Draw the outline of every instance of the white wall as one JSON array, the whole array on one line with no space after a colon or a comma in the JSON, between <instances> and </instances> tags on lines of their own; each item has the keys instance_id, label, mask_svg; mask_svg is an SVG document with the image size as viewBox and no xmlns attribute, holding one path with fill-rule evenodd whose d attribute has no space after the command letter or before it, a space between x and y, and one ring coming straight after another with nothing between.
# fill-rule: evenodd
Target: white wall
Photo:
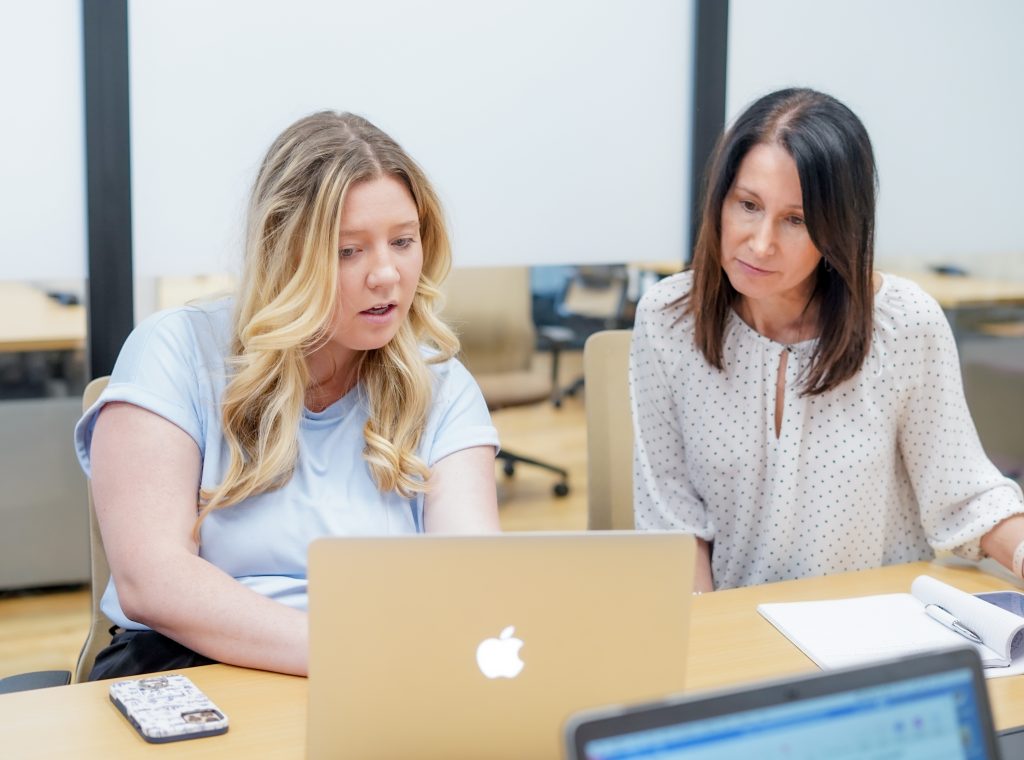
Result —
<instances>
[{"instance_id":1,"label":"white wall","mask_svg":"<svg viewBox=\"0 0 1024 760\"><path fill-rule=\"evenodd\" d=\"M80 0L35 0L4 7L0 28L0 98L3 116L0 120L0 240L0 279L23 280L81 279L85 272L84 131Z\"/></svg>"},{"instance_id":2,"label":"white wall","mask_svg":"<svg viewBox=\"0 0 1024 760\"><path fill-rule=\"evenodd\" d=\"M557 0L431 0L328 1L324 0L143 0L130 3L131 85L135 257L140 277L230 270L239 259L244 202L258 163L273 137L297 117L325 108L359 112L393 135L420 162L437 185L452 222L457 265L596 262L680 257L686 225L692 32L692 0Z\"/></svg>"},{"instance_id":3,"label":"white wall","mask_svg":"<svg viewBox=\"0 0 1024 760\"><path fill-rule=\"evenodd\" d=\"M811 86L837 96L860 116L872 137L880 176L877 247L879 264L899 266L954 262L980 274L1024 276L1024 224L1020 201L1024 162L1024 4L1018 0L862 0L851 2L810 0L731 0L727 105L730 120L759 95L789 85Z\"/></svg>"}]
</instances>

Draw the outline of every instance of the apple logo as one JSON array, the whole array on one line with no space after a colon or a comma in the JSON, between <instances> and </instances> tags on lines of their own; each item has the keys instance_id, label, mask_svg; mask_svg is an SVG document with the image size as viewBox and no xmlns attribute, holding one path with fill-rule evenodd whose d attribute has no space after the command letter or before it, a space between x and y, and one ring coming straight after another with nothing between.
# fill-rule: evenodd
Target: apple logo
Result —
<instances>
[{"instance_id":1,"label":"apple logo","mask_svg":"<svg viewBox=\"0 0 1024 760\"><path fill-rule=\"evenodd\" d=\"M498 638L487 638L480 643L476 652L477 664L482 673L488 678L515 678L525 666L518 653L524 642L520 639L513 637L514 631L514 626L507 626L500 634Z\"/></svg>"}]
</instances>

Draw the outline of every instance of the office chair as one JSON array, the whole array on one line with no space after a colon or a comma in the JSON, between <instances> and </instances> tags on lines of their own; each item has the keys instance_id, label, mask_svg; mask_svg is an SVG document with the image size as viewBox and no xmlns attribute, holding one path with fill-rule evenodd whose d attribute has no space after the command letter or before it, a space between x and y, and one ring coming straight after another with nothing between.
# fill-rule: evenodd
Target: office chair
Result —
<instances>
[{"instance_id":1,"label":"office chair","mask_svg":"<svg viewBox=\"0 0 1024 760\"><path fill-rule=\"evenodd\" d=\"M567 282L556 310L564 324L558 326L541 328L542 335L549 336L556 330L562 331L557 338L563 345L582 340L599 330L612 330L627 327L626 311L629 276L626 265L589 265L575 267L574 272ZM574 396L584 386L585 378L581 376L563 388L556 387L551 400L559 408L565 396ZM557 371L558 350L553 355L555 364L553 374Z\"/></svg>"},{"instance_id":2,"label":"office chair","mask_svg":"<svg viewBox=\"0 0 1024 760\"><path fill-rule=\"evenodd\" d=\"M462 349L460 357L476 380L491 411L550 400L553 391L552 378L546 365L537 361L537 332L532 320L529 270L525 267L454 269L445 285L446 299L444 317L460 337ZM498 454L506 476L512 477L519 463L543 468L559 476L552 492L557 496L565 496L569 490L567 469L514 452L503 448Z\"/></svg>"},{"instance_id":3,"label":"office chair","mask_svg":"<svg viewBox=\"0 0 1024 760\"><path fill-rule=\"evenodd\" d=\"M628 378L628 360L632 330L611 330L597 332L590 336L584 345L584 374L586 386L587 455L588 477L588 530L633 530L634 526L632 475L634 439Z\"/></svg>"},{"instance_id":4,"label":"office chair","mask_svg":"<svg viewBox=\"0 0 1024 760\"><path fill-rule=\"evenodd\" d=\"M111 640L109 629L114 625L100 609L99 604L108 581L110 573L95 513L91 491L87 484L90 536L91 592L91 616L89 632L78 658L74 673L64 670L41 671L19 674L0 679L0 694L56 686L67 685L74 678L75 683L87 680L96 656ZM90 382L83 393L82 408L84 412L94 404L109 381L109 377L101 377Z\"/></svg>"},{"instance_id":5,"label":"office chair","mask_svg":"<svg viewBox=\"0 0 1024 760\"><path fill-rule=\"evenodd\" d=\"M110 630L114 624L100 609L100 602L109 580L110 572L95 511L91 489L87 484L90 529L91 599L91 614L89 631L77 662L74 679L76 683L86 681L91 671L97 654L110 643L111 637ZM91 407L109 383L109 376L103 376L90 382L83 395L83 411Z\"/></svg>"}]
</instances>

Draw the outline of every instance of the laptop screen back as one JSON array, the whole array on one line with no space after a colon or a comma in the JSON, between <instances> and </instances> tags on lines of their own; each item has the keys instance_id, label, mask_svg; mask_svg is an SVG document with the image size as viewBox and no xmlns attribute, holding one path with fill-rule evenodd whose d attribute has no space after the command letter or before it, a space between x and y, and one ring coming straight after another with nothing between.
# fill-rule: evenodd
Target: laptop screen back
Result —
<instances>
[{"instance_id":1,"label":"laptop screen back","mask_svg":"<svg viewBox=\"0 0 1024 760\"><path fill-rule=\"evenodd\" d=\"M310 634L308 758L439 758L546 758L560 755L563 723L572 712L597 705L655 699L683 690L695 549L693 537L679 533L595 532L320 539L310 547Z\"/></svg>"},{"instance_id":2,"label":"laptop screen back","mask_svg":"<svg viewBox=\"0 0 1024 760\"><path fill-rule=\"evenodd\" d=\"M765 760L875 760L886 757L895 760L984 760L995 756L987 701L975 667L965 666L877 683L865 683L830 693L802 696L800 686L776 686L774 700L770 688L748 709L730 710L728 697L713 697L710 704L677 705L679 721L630 731L626 722L623 733L593 737L581 743L579 756L588 760L619 760L639 758L666 760L725 760L733 758L757 758ZM819 678L843 678L847 673L834 673ZM686 720L687 715L704 716Z\"/></svg>"}]
</instances>

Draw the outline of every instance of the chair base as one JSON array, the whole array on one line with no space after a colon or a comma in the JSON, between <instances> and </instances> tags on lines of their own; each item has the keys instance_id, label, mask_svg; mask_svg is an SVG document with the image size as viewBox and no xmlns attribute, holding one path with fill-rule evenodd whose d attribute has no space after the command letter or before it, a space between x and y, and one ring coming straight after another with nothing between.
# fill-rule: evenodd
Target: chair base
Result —
<instances>
[{"instance_id":1,"label":"chair base","mask_svg":"<svg viewBox=\"0 0 1024 760\"><path fill-rule=\"evenodd\" d=\"M532 465L548 470L558 475L561 479L553 487L553 494L558 497L564 497L569 493L568 476L567 470L545 462L515 454L504 449L499 451L497 458L504 462L503 469L506 476L510 477L514 475L516 463L522 463Z\"/></svg>"},{"instance_id":2,"label":"chair base","mask_svg":"<svg viewBox=\"0 0 1024 760\"><path fill-rule=\"evenodd\" d=\"M564 397L575 397L578 392L584 388L585 384L584 376L580 376L569 385L564 388L560 388L556 387L552 397L552 402L556 408L560 408Z\"/></svg>"}]
</instances>

